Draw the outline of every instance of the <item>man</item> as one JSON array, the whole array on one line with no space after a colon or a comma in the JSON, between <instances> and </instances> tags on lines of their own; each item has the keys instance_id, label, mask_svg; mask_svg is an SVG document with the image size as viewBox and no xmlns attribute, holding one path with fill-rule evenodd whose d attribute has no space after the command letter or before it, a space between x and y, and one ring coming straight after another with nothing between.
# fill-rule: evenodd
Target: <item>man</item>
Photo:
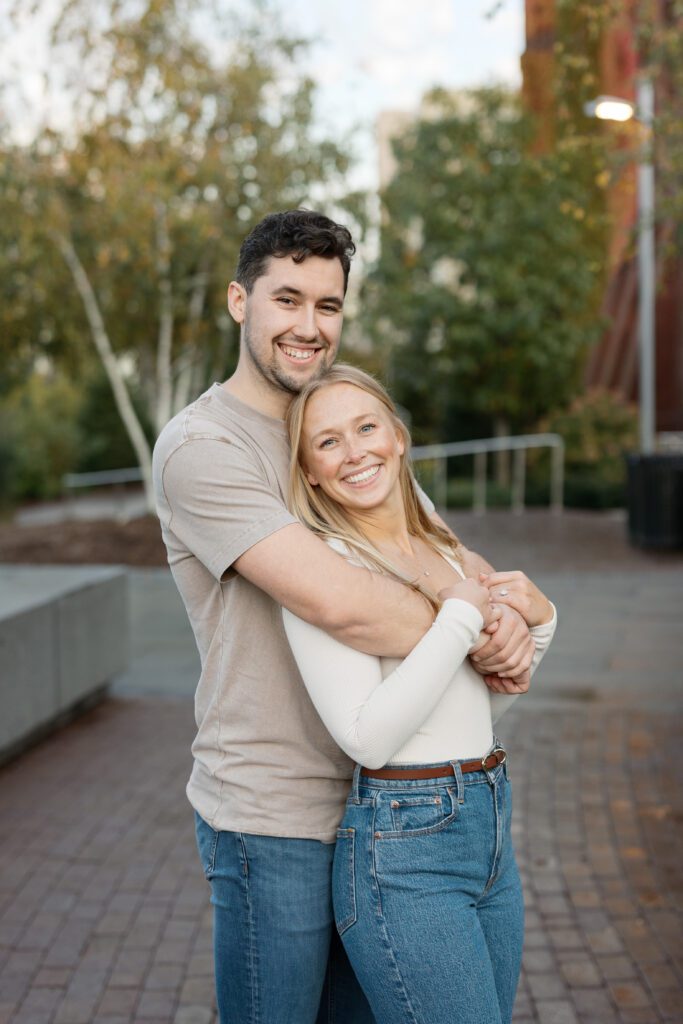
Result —
<instances>
[{"instance_id":1,"label":"man","mask_svg":"<svg viewBox=\"0 0 683 1024\"><path fill-rule=\"evenodd\" d=\"M330 879L334 842L353 766L327 734L305 692L284 635L280 604L358 649L377 654L405 656L432 623L425 601L398 583L349 564L296 521L287 510L288 441L283 419L293 394L332 364L338 349L353 242L347 229L311 211L291 211L266 217L243 242L235 280L228 288L228 308L241 330L239 363L231 379L212 388L165 426L155 447L154 466L158 508L170 565L194 630L202 665L195 703L198 731L193 747L194 765L187 792L196 813L198 847L213 894L217 998L221 1021L308 1024L330 1020L358 1024L373 1020L333 930ZM529 636L510 614L480 652L481 669L518 676L529 666Z\"/></svg>"}]
</instances>

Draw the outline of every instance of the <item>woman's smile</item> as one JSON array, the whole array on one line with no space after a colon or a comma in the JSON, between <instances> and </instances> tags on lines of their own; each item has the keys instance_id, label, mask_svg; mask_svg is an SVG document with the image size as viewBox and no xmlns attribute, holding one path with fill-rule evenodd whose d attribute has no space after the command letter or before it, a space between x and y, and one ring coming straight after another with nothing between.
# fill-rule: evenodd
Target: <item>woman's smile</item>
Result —
<instances>
[{"instance_id":1,"label":"woman's smile","mask_svg":"<svg viewBox=\"0 0 683 1024\"><path fill-rule=\"evenodd\" d=\"M356 486L361 486L366 485L374 481L381 469L381 464L375 465L353 473L342 478L344 482Z\"/></svg>"}]
</instances>

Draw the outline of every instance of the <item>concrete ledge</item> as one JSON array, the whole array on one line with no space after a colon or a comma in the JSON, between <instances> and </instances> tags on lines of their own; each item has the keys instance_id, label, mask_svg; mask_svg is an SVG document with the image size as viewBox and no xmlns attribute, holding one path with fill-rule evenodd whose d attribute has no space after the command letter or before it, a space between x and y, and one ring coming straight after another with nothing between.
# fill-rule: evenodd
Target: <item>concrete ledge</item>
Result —
<instances>
[{"instance_id":1,"label":"concrete ledge","mask_svg":"<svg viewBox=\"0 0 683 1024\"><path fill-rule=\"evenodd\" d=\"M0 761L4 761L103 695L110 680L127 667L129 646L127 573L118 568L0 566Z\"/></svg>"}]
</instances>

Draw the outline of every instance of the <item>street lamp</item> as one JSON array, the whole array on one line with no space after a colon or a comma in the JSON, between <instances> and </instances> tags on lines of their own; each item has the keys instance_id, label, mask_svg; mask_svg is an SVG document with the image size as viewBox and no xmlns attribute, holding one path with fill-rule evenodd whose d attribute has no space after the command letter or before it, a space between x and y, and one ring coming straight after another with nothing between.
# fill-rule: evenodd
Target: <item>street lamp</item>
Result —
<instances>
[{"instance_id":1,"label":"street lamp","mask_svg":"<svg viewBox=\"0 0 683 1024\"><path fill-rule=\"evenodd\" d=\"M651 151L654 110L654 85L649 79L642 77L638 79L636 105L618 97L601 96L584 105L584 112L589 116L620 122L635 118L645 127L645 137L638 163L638 247L639 289L639 384L640 450L645 455L653 453L655 446L655 301L654 168Z\"/></svg>"}]
</instances>

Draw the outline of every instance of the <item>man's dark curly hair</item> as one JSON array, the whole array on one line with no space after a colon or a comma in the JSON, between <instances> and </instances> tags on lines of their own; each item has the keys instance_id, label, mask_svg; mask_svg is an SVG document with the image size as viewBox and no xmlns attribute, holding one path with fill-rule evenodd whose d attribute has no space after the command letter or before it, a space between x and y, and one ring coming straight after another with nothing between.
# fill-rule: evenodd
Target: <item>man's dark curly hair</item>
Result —
<instances>
[{"instance_id":1,"label":"man's dark curly hair","mask_svg":"<svg viewBox=\"0 0 683 1024\"><path fill-rule=\"evenodd\" d=\"M298 209L270 214L254 227L241 245L235 280L250 294L257 279L265 273L269 258L291 256L297 264L312 256L317 256L329 259L338 258L342 266L344 277L344 291L347 286L351 260L356 247L348 229L319 213L303 209Z\"/></svg>"}]
</instances>

